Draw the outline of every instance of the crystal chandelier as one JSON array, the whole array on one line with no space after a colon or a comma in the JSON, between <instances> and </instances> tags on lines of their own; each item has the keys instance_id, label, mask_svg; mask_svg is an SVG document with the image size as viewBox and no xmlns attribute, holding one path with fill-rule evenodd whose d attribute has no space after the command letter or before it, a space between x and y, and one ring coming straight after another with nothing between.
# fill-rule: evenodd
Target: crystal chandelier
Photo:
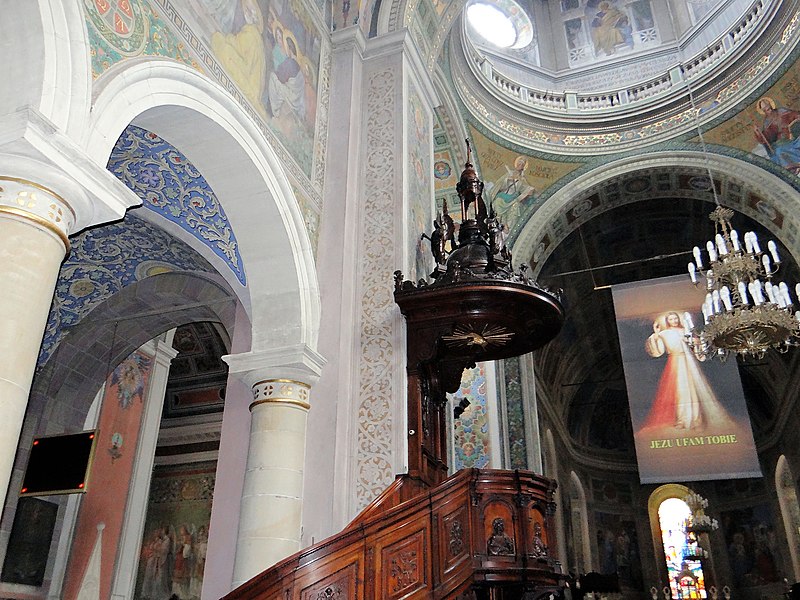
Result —
<instances>
[{"instance_id":1,"label":"crystal chandelier","mask_svg":"<svg viewBox=\"0 0 800 600\"><path fill-rule=\"evenodd\" d=\"M687 342L697 356L703 358L717 356L724 360L731 353L762 358L770 347L785 352L800 341L800 311L793 313L793 302L786 282L773 283L772 278L779 269L780 261L775 242L771 240L767 243L767 252L762 251L756 234L750 230L741 237L729 223L735 212L718 205L708 218L715 222L716 235L713 240L707 242L708 268L704 264L703 253L699 247L693 247L694 261L688 264L689 274L695 286L704 278L707 294L702 309L705 327L698 331L689 314L685 314L686 336ZM800 299L800 283L794 289Z\"/></svg>"}]
</instances>

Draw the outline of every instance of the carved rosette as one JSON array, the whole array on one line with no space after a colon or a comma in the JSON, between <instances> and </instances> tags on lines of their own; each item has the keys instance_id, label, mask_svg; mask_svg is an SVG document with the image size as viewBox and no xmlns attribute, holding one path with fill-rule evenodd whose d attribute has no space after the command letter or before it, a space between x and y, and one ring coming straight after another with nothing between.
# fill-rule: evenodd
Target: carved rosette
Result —
<instances>
[{"instance_id":1,"label":"carved rosette","mask_svg":"<svg viewBox=\"0 0 800 600\"><path fill-rule=\"evenodd\" d=\"M34 182L22 179L5 176L0 176L0 215L27 220L45 229L59 238L64 244L66 251L70 248L68 236L73 230L76 219L74 212L66 200L53 191Z\"/></svg>"},{"instance_id":2,"label":"carved rosette","mask_svg":"<svg viewBox=\"0 0 800 600\"><path fill-rule=\"evenodd\" d=\"M259 405L266 404L281 404L292 405L306 410L310 409L309 398L310 385L298 381L286 379L268 379L255 383L252 389L253 397L253 401L250 406L250 410Z\"/></svg>"},{"instance_id":3,"label":"carved rosette","mask_svg":"<svg viewBox=\"0 0 800 600\"><path fill-rule=\"evenodd\" d=\"M346 595L340 586L335 585L324 588L326 589L320 591L314 600L346 600Z\"/></svg>"}]
</instances>

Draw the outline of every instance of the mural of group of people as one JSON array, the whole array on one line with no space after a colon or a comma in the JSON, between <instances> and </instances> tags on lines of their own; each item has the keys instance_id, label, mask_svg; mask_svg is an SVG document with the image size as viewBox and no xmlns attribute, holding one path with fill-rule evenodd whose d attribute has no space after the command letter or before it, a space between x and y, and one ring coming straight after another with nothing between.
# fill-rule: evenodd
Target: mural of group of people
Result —
<instances>
[{"instance_id":1,"label":"mural of group of people","mask_svg":"<svg viewBox=\"0 0 800 600\"><path fill-rule=\"evenodd\" d=\"M150 493L138 568L136 597L145 600L199 600L202 586L208 546L208 532L215 479L215 462L203 462L178 465L160 465L155 468Z\"/></svg>"},{"instance_id":2,"label":"mural of group of people","mask_svg":"<svg viewBox=\"0 0 800 600\"><path fill-rule=\"evenodd\" d=\"M196 526L192 524L184 523L177 526L173 525L159 526L147 535L143 543L141 561L144 565L144 569L139 598L146 600L195 600L200 598L207 551L208 538L206 525Z\"/></svg>"},{"instance_id":3,"label":"mural of group of people","mask_svg":"<svg viewBox=\"0 0 800 600\"><path fill-rule=\"evenodd\" d=\"M750 507L721 512L720 518L726 541L729 561L734 578L734 582L737 587L751 587L782 581L782 575L779 562L782 555L779 546L769 507L764 504Z\"/></svg>"},{"instance_id":4,"label":"mural of group of people","mask_svg":"<svg viewBox=\"0 0 800 600\"><path fill-rule=\"evenodd\" d=\"M642 574L640 552L635 522L619 515L597 512L595 516L597 553L599 558L599 572L606 575L617 574L620 586L625 588L638 589L642 588Z\"/></svg>"},{"instance_id":5,"label":"mural of group of people","mask_svg":"<svg viewBox=\"0 0 800 600\"><path fill-rule=\"evenodd\" d=\"M312 20L302 5L295 0L183 0L209 17L210 21L200 24L209 40L213 53L228 75L263 120L268 123L308 173L311 165L317 104L317 86L321 47L321 38ZM208 31L209 26L217 30Z\"/></svg>"}]
</instances>

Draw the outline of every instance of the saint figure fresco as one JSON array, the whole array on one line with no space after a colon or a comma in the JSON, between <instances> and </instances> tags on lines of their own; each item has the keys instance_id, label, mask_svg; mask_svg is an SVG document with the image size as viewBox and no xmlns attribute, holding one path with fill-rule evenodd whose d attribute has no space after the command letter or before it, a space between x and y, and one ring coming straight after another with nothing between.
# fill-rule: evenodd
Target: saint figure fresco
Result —
<instances>
[{"instance_id":1,"label":"saint figure fresco","mask_svg":"<svg viewBox=\"0 0 800 600\"><path fill-rule=\"evenodd\" d=\"M753 124L754 134L757 141L772 161L795 174L800 174L800 112L783 107L779 107L772 98L765 96L756 103L756 110L763 118L762 124Z\"/></svg>"}]
</instances>

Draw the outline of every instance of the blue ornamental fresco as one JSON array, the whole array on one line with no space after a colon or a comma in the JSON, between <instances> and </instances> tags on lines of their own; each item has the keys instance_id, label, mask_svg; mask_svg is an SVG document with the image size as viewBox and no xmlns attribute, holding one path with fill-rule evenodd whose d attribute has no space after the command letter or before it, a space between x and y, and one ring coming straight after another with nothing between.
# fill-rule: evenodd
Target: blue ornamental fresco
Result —
<instances>
[{"instance_id":1,"label":"blue ornamental fresco","mask_svg":"<svg viewBox=\"0 0 800 600\"><path fill-rule=\"evenodd\" d=\"M203 176L186 157L173 146L155 134L131 125L122 133L111 154L107 168L142 199L144 207L155 212L181 227L205 245L228 265L242 285L246 285L246 275L236 239L223 208Z\"/></svg>"},{"instance_id":2,"label":"blue ornamental fresco","mask_svg":"<svg viewBox=\"0 0 800 600\"><path fill-rule=\"evenodd\" d=\"M157 227L137 217L129 212L124 221L85 231L71 238L71 252L61 267L38 361L41 366L46 362L68 329L76 325L95 307L127 286L155 273L171 271L215 272L214 268L188 246Z\"/></svg>"}]
</instances>

